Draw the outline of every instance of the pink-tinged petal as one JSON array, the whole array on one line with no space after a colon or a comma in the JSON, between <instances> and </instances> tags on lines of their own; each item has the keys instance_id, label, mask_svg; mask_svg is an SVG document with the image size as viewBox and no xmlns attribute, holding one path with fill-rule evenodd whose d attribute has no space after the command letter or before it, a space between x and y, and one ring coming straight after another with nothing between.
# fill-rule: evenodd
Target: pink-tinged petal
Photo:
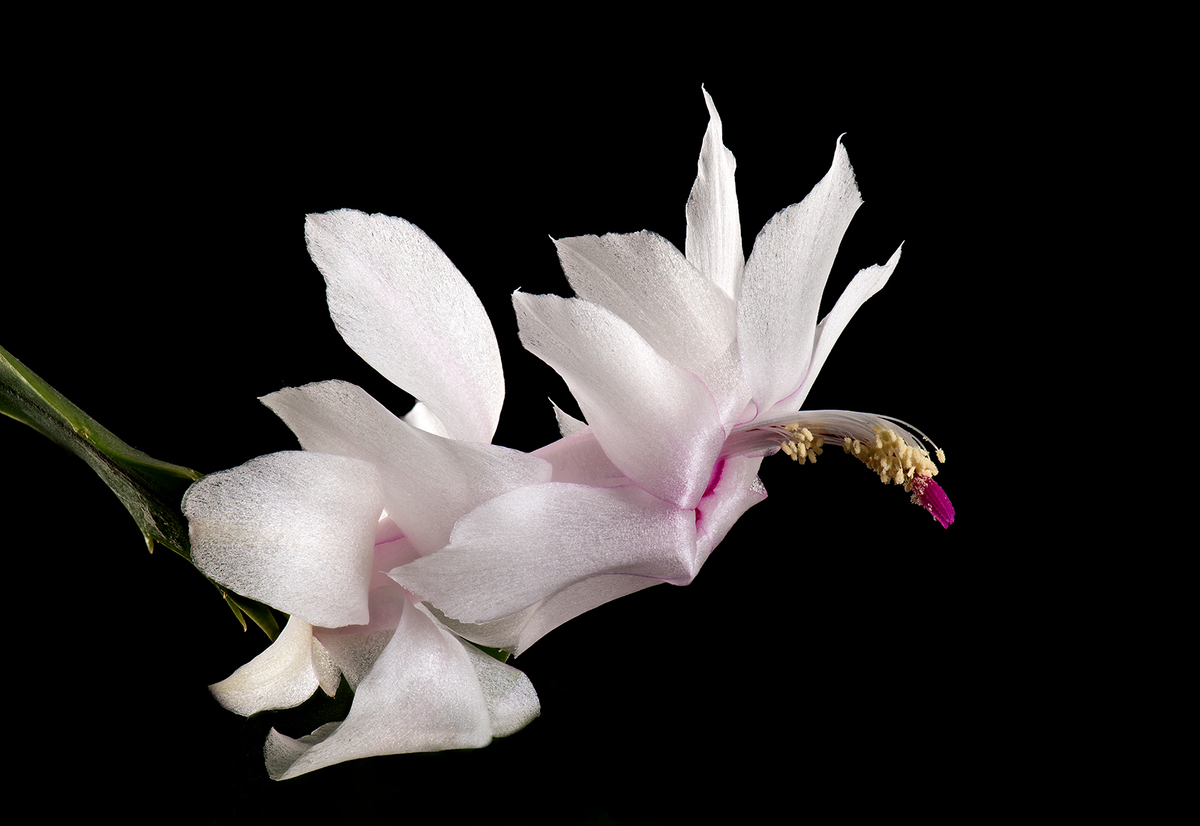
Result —
<instances>
[{"instance_id":1,"label":"pink-tinged petal","mask_svg":"<svg viewBox=\"0 0 1200 826\"><path fill-rule=\"evenodd\" d=\"M405 220L383 215L368 215L351 209L307 216L306 233L310 255L325 278L331 316L346 342L380 373L427 405L455 438L488 444L498 422L505 392L499 351L491 323L477 295L444 253L424 232Z\"/></svg>"},{"instance_id":2,"label":"pink-tinged petal","mask_svg":"<svg viewBox=\"0 0 1200 826\"><path fill-rule=\"evenodd\" d=\"M736 164L733 154L723 145L722 123L711 97L703 91L710 118L698 163L698 173L687 203L687 231L685 249L687 260L731 298L738 298L744 263L739 215L734 176Z\"/></svg>"},{"instance_id":3,"label":"pink-tinged petal","mask_svg":"<svg viewBox=\"0 0 1200 826\"><path fill-rule=\"evenodd\" d=\"M358 386L337 380L284 389L262 399L294 432L305 450L369 460L380 467L386 511L420 553L429 553L445 545L456 519L482 502L521 485L549 481L551 466L541 459L503 447L444 438L411 425L395 416Z\"/></svg>"},{"instance_id":4,"label":"pink-tinged petal","mask_svg":"<svg viewBox=\"0 0 1200 826\"><path fill-rule=\"evenodd\" d=\"M391 518L386 513L377 526L374 565L376 575L372 582L372 588L392 581L385 576L380 580L380 573L419 558L420 554Z\"/></svg>"},{"instance_id":5,"label":"pink-tinged petal","mask_svg":"<svg viewBox=\"0 0 1200 826\"><path fill-rule=\"evenodd\" d=\"M374 464L340 456L296 451L261 456L239 467L205 476L187 490L182 507L189 521L193 561L211 579L235 591L322 627L365 623L368 617L368 589L371 578L376 524L383 507L381 480Z\"/></svg>"},{"instance_id":6,"label":"pink-tinged petal","mask_svg":"<svg viewBox=\"0 0 1200 826\"><path fill-rule=\"evenodd\" d=\"M462 637L482 644L505 649L519 656L547 633L567 621L608 602L661 583L660 579L628 574L613 573L588 577L565 587L514 615L483 624L463 623L442 615L443 624ZM700 502L694 517L696 531L695 569L700 566L744 511L765 498L766 492L756 474L762 458L732 457L721 462L711 489ZM567 443L587 434L578 434L557 444ZM556 481L560 466L556 462Z\"/></svg>"},{"instance_id":7,"label":"pink-tinged petal","mask_svg":"<svg viewBox=\"0 0 1200 826\"><path fill-rule=\"evenodd\" d=\"M677 508L636 488L596 488L570 484L552 483L518 489L488 502L463 518L455 527L450 544L438 552L389 572L401 585L451 618L475 624L494 621L518 613L581 580L613 574L632 575L675 584L687 584L697 572L694 511Z\"/></svg>"},{"instance_id":8,"label":"pink-tinged petal","mask_svg":"<svg viewBox=\"0 0 1200 826\"><path fill-rule=\"evenodd\" d=\"M757 475L762 457L733 456L718 462L709 490L696 509L697 557L699 564L703 563L745 511L766 498L767 492Z\"/></svg>"},{"instance_id":9,"label":"pink-tinged petal","mask_svg":"<svg viewBox=\"0 0 1200 826\"><path fill-rule=\"evenodd\" d=\"M745 268L738 310L738 331L746 379L760 408L766 410L796 389L807 373L813 347L821 297L840 242L861 201L845 149L838 140L831 170L802 201L776 214L759 233Z\"/></svg>"},{"instance_id":10,"label":"pink-tinged petal","mask_svg":"<svg viewBox=\"0 0 1200 826\"><path fill-rule=\"evenodd\" d=\"M272 730L265 749L268 771L273 779L287 779L339 762L379 755L481 747L490 742L494 732L489 704L497 708L515 693L517 706L528 707L528 700L522 698L532 691L520 677L512 678L505 696L502 686L491 686L485 693L474 659L453 635L411 602L406 606L393 636L357 689L349 715L342 723L324 726L313 735L296 741ZM512 714L505 713L504 730L513 730Z\"/></svg>"},{"instance_id":11,"label":"pink-tinged petal","mask_svg":"<svg viewBox=\"0 0 1200 826\"><path fill-rule=\"evenodd\" d=\"M692 373L668 361L624 321L609 310L591 302L549 295L537 296L519 293L513 294L521 338L525 347L555 369L564 379L605 452L628 477L660 498L690 510L704 492L713 462L725 437L714 398L707 387Z\"/></svg>"},{"instance_id":12,"label":"pink-tinged petal","mask_svg":"<svg viewBox=\"0 0 1200 826\"><path fill-rule=\"evenodd\" d=\"M312 626L292 615L276 640L263 652L224 680L210 686L211 692L223 707L243 716L248 716L263 710L289 708L302 704L320 687L331 696L336 693L339 677L338 672L322 646L313 638Z\"/></svg>"}]
</instances>

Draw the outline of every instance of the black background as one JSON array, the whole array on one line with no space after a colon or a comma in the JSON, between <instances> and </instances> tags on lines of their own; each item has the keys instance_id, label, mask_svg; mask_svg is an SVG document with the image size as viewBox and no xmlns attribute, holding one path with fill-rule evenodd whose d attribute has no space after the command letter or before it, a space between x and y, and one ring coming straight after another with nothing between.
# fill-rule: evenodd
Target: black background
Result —
<instances>
[{"instance_id":1,"label":"black background","mask_svg":"<svg viewBox=\"0 0 1200 826\"><path fill-rule=\"evenodd\" d=\"M401 216L423 228L459 267L489 308L504 358L509 393L495 443L531 450L557 438L548 398L574 409L554 372L519 347L509 296L514 289L569 294L549 237L653 229L683 247L685 205L707 119L700 84L714 96L734 155L746 252L766 219L806 194L825 172L842 132L865 201L845 239L826 293L826 309L855 272L906 248L890 284L859 311L830 356L805 406L877 411L913 422L948 452L940 480L959 512L949 531L839 451L801 469L780 457L763 464L769 499L747 512L689 588L657 587L593 611L552 633L516 661L538 688L544 714L524 731L476 752L393 756L344 764L277 785L265 779L258 754L263 732L215 705L206 688L261 651L265 638L241 631L207 582L165 549L148 556L129 517L84 464L14 422L0 421L5 555L16 563L10 598L9 722L30 773L86 784L82 804L188 823L336 813L370 824L412 817L560 823L665 823L733 804L742 823L779 811L947 813L1017 808L1026 793L1052 784L1069 721L1053 725L1061 698L1045 682L1053 644L1026 645L1041 593L1025 547L1010 541L1012 471L995 410L1013 402L1012 324L1030 322L1004 261L1015 221L1004 207L1039 139L1024 126L1047 113L1041 88L1001 71L1000 56L932 43L886 50L851 38L797 51L790 63L677 60L670 69L559 41L484 54L450 44L426 61L389 53L332 59L317 36L307 51L266 59L251 41L175 53L170 43L80 60L68 81L17 84L21 162L30 173L11 200L2 344L101 423L150 455L210 473L295 444L288 430L256 398L281 387L334 378L356 382L399 413L409 402L340 341L324 305L324 282L304 250L303 215L346 207ZM81 800L46 798L47 810L74 808ZM714 43L694 42L693 53L720 53ZM1034 739L1038 759L1014 759Z\"/></svg>"}]
</instances>

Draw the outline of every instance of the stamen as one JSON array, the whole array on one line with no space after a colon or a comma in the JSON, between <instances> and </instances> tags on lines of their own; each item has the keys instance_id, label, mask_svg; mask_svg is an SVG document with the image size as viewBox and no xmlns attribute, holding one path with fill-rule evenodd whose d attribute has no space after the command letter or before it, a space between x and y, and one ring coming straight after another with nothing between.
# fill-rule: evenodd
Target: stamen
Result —
<instances>
[{"instance_id":1,"label":"stamen","mask_svg":"<svg viewBox=\"0 0 1200 826\"><path fill-rule=\"evenodd\" d=\"M930 444L934 449L939 462L945 463L945 452L939 447L920 430L905 421L889 416L879 415L878 418L886 420L905 428L911 430L921 437L921 439Z\"/></svg>"},{"instance_id":2,"label":"stamen","mask_svg":"<svg viewBox=\"0 0 1200 826\"><path fill-rule=\"evenodd\" d=\"M910 491L912 480L917 474L929 477L937 474L938 468L929 458L928 451L909 443L895 430L875 426L874 442L868 443L847 436L843 438L843 448L878 473L884 484L891 482L904 485L906 491Z\"/></svg>"},{"instance_id":3,"label":"stamen","mask_svg":"<svg viewBox=\"0 0 1200 826\"><path fill-rule=\"evenodd\" d=\"M918 439L906 427L916 431L935 451L938 461L945 462L945 453L921 432L892 417L846 411L826 410L821 411L801 411L789 416L750 424L730 434L722 454L766 455L772 443L779 444L781 451L799 463L815 462L827 438L840 440L845 452L853 455L877 473L883 482L901 485L912 494L912 501L922 506L945 528L954 521L954 509L948 498L932 477L938 474L938 468Z\"/></svg>"},{"instance_id":4,"label":"stamen","mask_svg":"<svg viewBox=\"0 0 1200 826\"><path fill-rule=\"evenodd\" d=\"M821 435L814 436L810 430L798 424L788 424L782 429L791 436L781 444L782 451L800 464L807 462L816 464L816 457L823 452L824 439Z\"/></svg>"}]
</instances>

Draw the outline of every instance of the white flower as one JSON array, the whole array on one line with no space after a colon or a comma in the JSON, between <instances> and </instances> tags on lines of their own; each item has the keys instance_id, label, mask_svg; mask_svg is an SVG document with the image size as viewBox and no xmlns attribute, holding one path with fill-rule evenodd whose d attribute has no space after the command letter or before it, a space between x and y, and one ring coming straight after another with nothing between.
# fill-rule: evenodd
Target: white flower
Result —
<instances>
[{"instance_id":1,"label":"white flower","mask_svg":"<svg viewBox=\"0 0 1200 826\"><path fill-rule=\"evenodd\" d=\"M585 484L590 491L618 491L646 520L629 529L609 512L580 528L613 534L613 543L589 542L593 569L572 580L549 575L526 522L505 522L503 535L489 534L488 523L459 522L447 548L397 569L393 576L458 620L501 626L502 612L539 596L548 603L580 595L565 615L657 582L687 583L736 519L766 494L755 476L762 457L783 448L799 461L814 460L826 438L835 438L887 480L902 483L945 525L954 517L952 508L931 477L938 471L914 434L887 417L846 411L800 411L801 405L836 340L858 307L885 284L900 258L899 249L885 265L866 268L853 279L826 317L817 322L820 298L844 232L861 202L844 147L838 141L831 169L804 200L778 213L759 233L749 260L743 260L732 155L722 144L720 117L706 91L710 119L687 212L686 253L652 232L557 240L560 261L577 297L513 295L523 344L563 376L587 422L566 421L563 440L534 453L554 464L554 481ZM501 574L523 589L520 599L485 604L471 578L490 580ZM680 550L689 540L680 522L694 523L694 546ZM505 635L478 633L474 638L500 645ZM506 496L515 504L538 489L526 488ZM509 618L510 631L529 619L520 615ZM484 507L501 507L503 496ZM541 528L555 523L550 513Z\"/></svg>"},{"instance_id":2,"label":"white flower","mask_svg":"<svg viewBox=\"0 0 1200 826\"><path fill-rule=\"evenodd\" d=\"M212 689L221 703L242 714L299 704L320 685L330 694L343 674L356 692L348 718L296 741L273 731L266 745L268 770L281 780L331 764L370 755L484 746L493 737L515 732L539 713L538 698L525 675L457 638L413 596L383 572L446 545L456 520L495 497L550 478L551 466L542 459L490 444L505 395L498 350L486 312L465 280L424 232L399 219L345 210L308 217L309 251L327 280L331 314L346 341L380 372L416 396L419 405L402 421L353 384L331 381L278 391L263 399L295 432L304 450L272 454L199 480L185 496L195 564L217 582L292 615L286 629L267 651Z\"/></svg>"},{"instance_id":3,"label":"white flower","mask_svg":"<svg viewBox=\"0 0 1200 826\"><path fill-rule=\"evenodd\" d=\"M812 383L853 313L888 280L900 256L858 273L824 319L817 321L820 298L840 241L860 201L844 148L838 142L831 170L803 201L778 213L759 234L750 258L743 261L732 155L722 144L720 118L705 92L711 118L689 204L685 253L653 233L578 237L555 242L576 298L514 294L522 342L563 376L587 419L586 424L559 413L563 438L529 455L490 445L504 393L491 325L470 288L431 240L402 220L347 211L309 217L309 249L328 281L331 311L342 335L370 363L420 401L401 421L352 384L327 382L281 391L264 399L298 435L304 452L274 454L198 482L185 501L197 564L216 581L293 614L291 623L272 649L214 689L223 702L244 713L297 701L342 673L357 690L348 720L297 740L273 733L266 750L273 776L286 777L367 754L473 746L523 726L537 711L537 699L524 676L463 643L461 638L521 652L552 628L602 603L660 582L688 584L739 516L766 495L756 475L763 457L781 449L799 461L813 461L833 437L886 480L901 483L946 526L954 511L932 477L938 471L916 436L894 419L849 411L800 411Z\"/></svg>"},{"instance_id":4,"label":"white flower","mask_svg":"<svg viewBox=\"0 0 1200 826\"><path fill-rule=\"evenodd\" d=\"M861 202L845 149L838 140L831 169L802 201L776 214L758 234L750 257L743 262L732 154L723 146L721 121L706 91L710 118L695 184L688 202L686 254L651 232L558 240L560 259L577 299L517 294L515 300L523 343L564 377L605 453L631 479L659 497L684 508L694 507L709 485L713 469L728 457L774 452L782 442L800 460L814 456L812 440L834 437L886 479L911 486L923 497L937 471L917 437L892 418L846 411L801 411L801 407L831 349L857 309L886 283L901 257L899 248L885 265L866 268L853 279L824 319L817 322L820 299L844 232ZM953 515L940 511L935 514L947 523ZM794 453L807 438L805 453Z\"/></svg>"}]
</instances>

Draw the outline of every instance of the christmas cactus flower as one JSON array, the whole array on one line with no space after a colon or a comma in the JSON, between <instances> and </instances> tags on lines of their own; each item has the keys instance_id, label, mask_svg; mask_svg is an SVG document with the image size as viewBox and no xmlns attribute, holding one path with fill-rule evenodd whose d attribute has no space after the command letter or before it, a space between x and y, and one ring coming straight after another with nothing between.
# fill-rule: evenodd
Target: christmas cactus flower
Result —
<instances>
[{"instance_id":1,"label":"christmas cactus flower","mask_svg":"<svg viewBox=\"0 0 1200 826\"><path fill-rule=\"evenodd\" d=\"M804 200L776 214L758 234L750 258L743 260L732 154L723 146L721 121L710 96L704 92L711 119L702 148L697 179L688 202L685 253L654 233L578 237L556 241L563 268L578 298L516 294L514 299L525 346L556 369L568 384L600 446L626 476L655 495L682 508L694 508L723 472L723 464L733 457L762 455L782 448L800 462L815 458L826 440L835 439L887 481L901 484L945 527L953 520L953 508L932 477L939 471L918 437L895 418L847 411L801 411L801 407L831 349L858 307L885 285L901 257L899 248L884 265L867 267L852 280L825 318L818 321L819 303L840 242L861 201L844 145L838 140L831 169Z\"/></svg>"},{"instance_id":2,"label":"christmas cactus flower","mask_svg":"<svg viewBox=\"0 0 1200 826\"><path fill-rule=\"evenodd\" d=\"M331 695L343 675L355 692L348 717L296 740L273 730L265 746L268 771L276 779L290 778L341 761L382 754L478 747L521 728L539 713L539 701L527 677L452 633L434 613L384 572L446 546L456 521L482 504L525 486L549 482L552 466L543 459L490 444L505 393L498 348L487 314L471 288L432 240L402 219L346 210L308 217L309 252L327 280L330 309L341 335L369 363L420 401L408 416L399 419L354 384L332 381L282 390L263 399L297 435L303 450L272 454L199 480L184 499L195 564L216 582L291 614L285 630L266 652L211 689L223 705L242 714L299 704L320 686Z\"/></svg>"},{"instance_id":3,"label":"christmas cactus flower","mask_svg":"<svg viewBox=\"0 0 1200 826\"><path fill-rule=\"evenodd\" d=\"M591 538L592 571L571 580L567 569L529 549L531 523L504 523L508 533L492 534L482 511L457 524L447 548L398 568L392 575L457 620L536 639L540 626L530 631L531 611L548 609L566 619L603 601L658 582L687 583L735 520L766 494L756 475L762 457L782 450L801 462L814 460L827 440L836 440L888 482L900 483L945 527L953 520L953 508L933 478L938 469L916 435L894 418L847 411L801 411L801 406L831 349L855 311L887 282L901 255L859 272L824 319L817 319L820 298L842 237L861 201L844 146L838 141L831 169L803 201L778 213L759 233L748 261L743 258L732 154L723 146L721 121L706 91L710 118L687 211L685 252L652 232L568 238L556 242L561 263L577 297L514 294L522 343L562 375L586 418L586 424L562 416L564 439L535 453L554 464L554 482L586 485L591 495L622 499L647 520L636 527L643 541L625 535L625 523L604 519L614 544ZM524 589L519 600L485 601L471 584L499 576ZM495 643L512 640L458 624L461 633ZM535 486L505 495L514 502L538 496ZM502 618L520 602L537 605L520 614ZM529 501L526 512L539 513L539 503ZM500 507L503 496L484 507Z\"/></svg>"}]
</instances>

